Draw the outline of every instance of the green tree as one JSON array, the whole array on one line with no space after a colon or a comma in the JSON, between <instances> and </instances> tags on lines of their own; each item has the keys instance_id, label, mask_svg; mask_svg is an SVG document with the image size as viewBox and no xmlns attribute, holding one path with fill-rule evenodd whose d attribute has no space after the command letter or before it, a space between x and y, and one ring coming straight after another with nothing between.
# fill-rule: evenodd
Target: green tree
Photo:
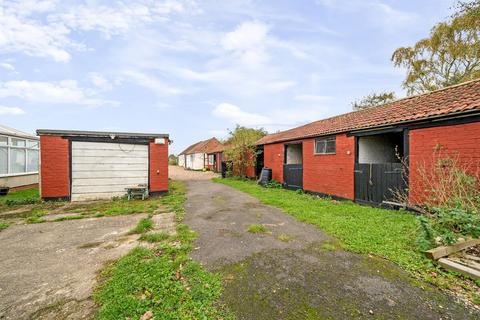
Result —
<instances>
[{"instance_id":1,"label":"green tree","mask_svg":"<svg viewBox=\"0 0 480 320\"><path fill-rule=\"evenodd\" d=\"M229 135L225 143L225 154L227 161L229 171L234 175L243 177L247 176L247 168L255 166L257 153L256 146L256 142L268 133L263 128L255 129L237 125L234 130L229 131Z\"/></svg>"},{"instance_id":2,"label":"green tree","mask_svg":"<svg viewBox=\"0 0 480 320\"><path fill-rule=\"evenodd\" d=\"M396 97L394 92L384 92L380 93L372 93L364 97L360 100L359 100L352 102L352 106L354 110L360 110L378 106L381 105L394 101Z\"/></svg>"},{"instance_id":3,"label":"green tree","mask_svg":"<svg viewBox=\"0 0 480 320\"><path fill-rule=\"evenodd\" d=\"M168 158L168 161L170 165L177 165L178 163L178 159L174 154L170 154Z\"/></svg>"},{"instance_id":4,"label":"green tree","mask_svg":"<svg viewBox=\"0 0 480 320\"><path fill-rule=\"evenodd\" d=\"M392 61L396 67L402 67L407 69L407 75L403 84L409 95L423 93L439 89L448 86L457 84L480 77L480 0L466 2L459 2L457 6L457 12L449 19L436 25L432 30L429 37L421 40L411 47L400 47L392 54Z\"/></svg>"}]
</instances>

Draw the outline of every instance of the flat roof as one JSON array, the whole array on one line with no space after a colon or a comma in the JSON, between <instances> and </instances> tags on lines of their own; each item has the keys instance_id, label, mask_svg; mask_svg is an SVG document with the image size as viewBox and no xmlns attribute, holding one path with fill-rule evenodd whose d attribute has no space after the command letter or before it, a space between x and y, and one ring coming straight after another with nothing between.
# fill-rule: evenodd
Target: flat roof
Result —
<instances>
[{"instance_id":1,"label":"flat roof","mask_svg":"<svg viewBox=\"0 0 480 320\"><path fill-rule=\"evenodd\" d=\"M151 138L149 139L158 138L169 138L169 134L144 133L119 132L90 131L70 130L43 129L39 129L35 132L40 136L45 135L53 135L75 137L106 137L110 138L113 136L120 138Z\"/></svg>"}]
</instances>

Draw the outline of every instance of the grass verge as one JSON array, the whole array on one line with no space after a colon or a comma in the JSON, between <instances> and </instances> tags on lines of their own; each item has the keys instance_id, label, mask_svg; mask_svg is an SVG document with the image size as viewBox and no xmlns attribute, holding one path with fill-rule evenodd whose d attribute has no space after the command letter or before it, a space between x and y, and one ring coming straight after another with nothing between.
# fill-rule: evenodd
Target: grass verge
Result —
<instances>
[{"instance_id":1,"label":"grass verge","mask_svg":"<svg viewBox=\"0 0 480 320\"><path fill-rule=\"evenodd\" d=\"M187 226L181 223L184 215L185 187L184 183L172 181L169 194L160 199L161 203L175 213L178 222L176 235L166 238L152 249L138 247L122 258L105 269L99 276L100 283L94 294L94 299L99 306L97 319L138 319L147 312L152 312L154 318L163 319L230 319L230 315L217 302L222 290L220 275L207 272L197 263L193 261L187 255L192 249L192 243L196 236Z\"/></svg>"},{"instance_id":2,"label":"grass verge","mask_svg":"<svg viewBox=\"0 0 480 320\"><path fill-rule=\"evenodd\" d=\"M249 194L259 199L263 203L277 207L301 221L315 225L338 239L342 248L358 253L375 255L392 261L411 274L417 279L451 290L478 305L480 301L480 288L474 281L461 277L441 269L423 255L415 243L419 230L418 220L410 213L403 211L397 211L373 208L359 205L349 201L338 201L326 199L322 199L312 195L299 193L277 188L262 188L252 181L244 180L214 178L215 182L227 185Z\"/></svg>"}]
</instances>

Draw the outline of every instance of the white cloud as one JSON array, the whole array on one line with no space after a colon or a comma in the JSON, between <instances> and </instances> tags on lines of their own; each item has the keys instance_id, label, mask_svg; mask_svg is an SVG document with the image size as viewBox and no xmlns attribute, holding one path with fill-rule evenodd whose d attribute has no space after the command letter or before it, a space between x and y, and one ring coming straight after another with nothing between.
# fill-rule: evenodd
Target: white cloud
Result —
<instances>
[{"instance_id":1,"label":"white cloud","mask_svg":"<svg viewBox=\"0 0 480 320\"><path fill-rule=\"evenodd\" d=\"M134 70L127 70L122 72L127 80L135 84L146 88L158 95L166 95L164 96L177 95L185 92L179 88L170 85L166 83L160 79L152 75L146 74L146 73Z\"/></svg>"},{"instance_id":2,"label":"white cloud","mask_svg":"<svg viewBox=\"0 0 480 320\"><path fill-rule=\"evenodd\" d=\"M272 122L268 117L253 113L246 112L242 110L237 106L229 103L221 103L215 107L213 111L213 115L219 118L224 119L232 123L248 126L264 126Z\"/></svg>"},{"instance_id":3,"label":"white cloud","mask_svg":"<svg viewBox=\"0 0 480 320\"><path fill-rule=\"evenodd\" d=\"M331 115L331 109L329 105L324 104L313 107L311 106L304 106L289 108L277 108L269 112L268 116L258 113L248 112L235 105L228 103L221 103L212 110L212 115L216 117L227 121L232 125L237 124L252 127L262 127L266 129L270 132L274 132L279 130L283 130L325 118L327 116Z\"/></svg>"},{"instance_id":4,"label":"white cloud","mask_svg":"<svg viewBox=\"0 0 480 320\"><path fill-rule=\"evenodd\" d=\"M38 103L73 104L89 106L93 107L110 104L111 105L116 102L96 98L91 95L88 90L79 87L76 81L72 80L67 80L56 82L39 82L22 80L20 81L9 81L0 83L0 98L11 97L16 97L31 102Z\"/></svg>"},{"instance_id":5,"label":"white cloud","mask_svg":"<svg viewBox=\"0 0 480 320\"><path fill-rule=\"evenodd\" d=\"M25 114L25 111L22 109L18 107L9 107L0 105L0 115L21 115Z\"/></svg>"},{"instance_id":6,"label":"white cloud","mask_svg":"<svg viewBox=\"0 0 480 320\"><path fill-rule=\"evenodd\" d=\"M89 79L92 83L94 85L98 88L104 90L110 90L114 87L113 86L104 76L99 73L93 72L89 73L88 76Z\"/></svg>"},{"instance_id":7,"label":"white cloud","mask_svg":"<svg viewBox=\"0 0 480 320\"><path fill-rule=\"evenodd\" d=\"M15 67L11 64L7 63L0 63L0 67L4 68L6 70L11 71L15 71Z\"/></svg>"}]
</instances>

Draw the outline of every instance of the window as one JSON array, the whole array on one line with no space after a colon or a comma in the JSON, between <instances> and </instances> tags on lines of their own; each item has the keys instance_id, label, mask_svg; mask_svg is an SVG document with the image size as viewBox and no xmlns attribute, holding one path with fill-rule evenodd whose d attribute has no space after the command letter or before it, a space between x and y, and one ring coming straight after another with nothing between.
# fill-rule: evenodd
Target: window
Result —
<instances>
[{"instance_id":1,"label":"window","mask_svg":"<svg viewBox=\"0 0 480 320\"><path fill-rule=\"evenodd\" d=\"M39 156L39 140L29 140L18 138L4 136L0 136L0 175L18 174L25 173L34 173L38 172Z\"/></svg>"},{"instance_id":2,"label":"window","mask_svg":"<svg viewBox=\"0 0 480 320\"><path fill-rule=\"evenodd\" d=\"M215 155L212 154L208 155L208 163L209 165L213 165L214 163L214 156Z\"/></svg>"},{"instance_id":3,"label":"window","mask_svg":"<svg viewBox=\"0 0 480 320\"><path fill-rule=\"evenodd\" d=\"M335 154L336 152L336 137L334 136L332 137L319 138L315 140L315 154Z\"/></svg>"}]
</instances>

